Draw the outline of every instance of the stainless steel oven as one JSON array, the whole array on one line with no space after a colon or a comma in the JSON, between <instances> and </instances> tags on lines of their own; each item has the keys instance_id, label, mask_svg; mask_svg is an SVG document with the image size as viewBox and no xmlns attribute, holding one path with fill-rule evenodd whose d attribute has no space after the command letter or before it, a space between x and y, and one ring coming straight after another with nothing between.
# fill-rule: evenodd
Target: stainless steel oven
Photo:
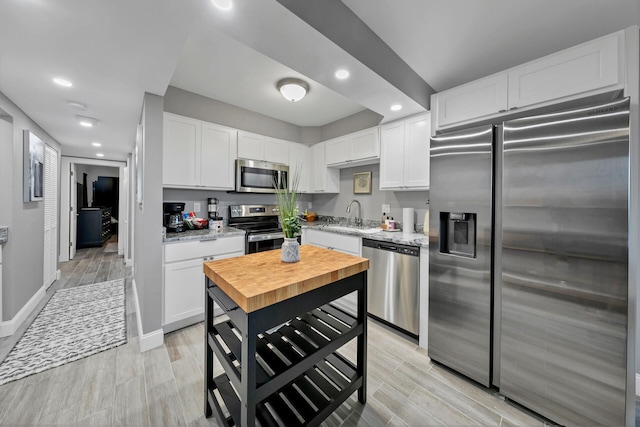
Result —
<instances>
[{"instance_id":1,"label":"stainless steel oven","mask_svg":"<svg viewBox=\"0 0 640 427\"><path fill-rule=\"evenodd\" d=\"M274 205L231 205L229 208L230 212L229 217L229 225L246 231L245 250L245 254L261 252L276 249L280 249L284 240L284 235L278 221L278 207Z\"/></svg>"},{"instance_id":2,"label":"stainless steel oven","mask_svg":"<svg viewBox=\"0 0 640 427\"><path fill-rule=\"evenodd\" d=\"M236 192L263 193L275 193L274 185L277 183L279 188L287 188L288 182L289 165L242 159L236 159Z\"/></svg>"}]
</instances>

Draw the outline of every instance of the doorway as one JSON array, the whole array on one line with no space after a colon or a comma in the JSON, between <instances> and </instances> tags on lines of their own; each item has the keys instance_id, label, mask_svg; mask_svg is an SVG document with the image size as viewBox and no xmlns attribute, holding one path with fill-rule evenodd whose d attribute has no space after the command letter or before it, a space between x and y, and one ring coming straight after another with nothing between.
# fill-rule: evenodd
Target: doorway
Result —
<instances>
[{"instance_id":1,"label":"doorway","mask_svg":"<svg viewBox=\"0 0 640 427\"><path fill-rule=\"evenodd\" d=\"M127 244L128 238L128 214L127 191L125 187L128 183L127 177L128 169L127 162L98 160L61 156L61 206L70 206L61 210L60 229L60 262L68 261L74 258L78 242L77 229L78 218L83 208L87 210L105 207L110 208L108 218L115 212L117 216L112 217L110 230L117 237L112 240L117 247L118 255L124 255L126 262L130 255ZM104 179L99 180L99 177L108 178L110 190L105 191L110 195L105 195L102 189ZM94 181L97 187L97 197L94 189ZM113 199L116 194L118 199Z\"/></svg>"}]
</instances>

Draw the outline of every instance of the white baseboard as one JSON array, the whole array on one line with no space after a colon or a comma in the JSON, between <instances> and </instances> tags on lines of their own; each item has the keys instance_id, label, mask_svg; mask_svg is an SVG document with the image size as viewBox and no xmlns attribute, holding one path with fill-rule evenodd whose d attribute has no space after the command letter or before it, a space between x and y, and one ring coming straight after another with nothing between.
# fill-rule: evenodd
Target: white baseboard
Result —
<instances>
[{"instance_id":1,"label":"white baseboard","mask_svg":"<svg viewBox=\"0 0 640 427\"><path fill-rule=\"evenodd\" d=\"M44 297L46 291L46 287L42 286L30 299L11 320L0 322L0 337L5 337L13 335Z\"/></svg>"},{"instance_id":2,"label":"white baseboard","mask_svg":"<svg viewBox=\"0 0 640 427\"><path fill-rule=\"evenodd\" d=\"M133 259L125 259L125 267L131 267L133 264Z\"/></svg>"},{"instance_id":3,"label":"white baseboard","mask_svg":"<svg viewBox=\"0 0 640 427\"><path fill-rule=\"evenodd\" d=\"M135 279L132 279L132 288L135 302L137 326L140 350L143 352L163 345L164 333L162 328L159 329L146 334L143 333L141 315L138 296Z\"/></svg>"}]
</instances>

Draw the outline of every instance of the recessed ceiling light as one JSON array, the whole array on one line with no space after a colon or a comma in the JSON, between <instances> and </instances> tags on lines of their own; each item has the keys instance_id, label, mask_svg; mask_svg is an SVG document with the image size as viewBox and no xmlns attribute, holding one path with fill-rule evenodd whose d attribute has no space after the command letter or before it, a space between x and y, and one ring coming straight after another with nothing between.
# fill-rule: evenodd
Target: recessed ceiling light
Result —
<instances>
[{"instance_id":1,"label":"recessed ceiling light","mask_svg":"<svg viewBox=\"0 0 640 427\"><path fill-rule=\"evenodd\" d=\"M66 79L58 77L54 78L53 77L53 82L61 86L65 87L69 87L73 86L72 82Z\"/></svg>"},{"instance_id":2,"label":"recessed ceiling light","mask_svg":"<svg viewBox=\"0 0 640 427\"><path fill-rule=\"evenodd\" d=\"M96 156L99 157L104 157L104 154L102 153L96 153Z\"/></svg>"},{"instance_id":3,"label":"recessed ceiling light","mask_svg":"<svg viewBox=\"0 0 640 427\"><path fill-rule=\"evenodd\" d=\"M92 127L96 125L98 121L94 118L87 117L81 116L76 116L77 120L78 120L80 125L84 127Z\"/></svg>"},{"instance_id":4,"label":"recessed ceiling light","mask_svg":"<svg viewBox=\"0 0 640 427\"><path fill-rule=\"evenodd\" d=\"M344 69L340 69L335 72L335 77L342 80L348 78L350 74L348 70Z\"/></svg>"},{"instance_id":5,"label":"recessed ceiling light","mask_svg":"<svg viewBox=\"0 0 640 427\"><path fill-rule=\"evenodd\" d=\"M231 9L232 9L233 5L232 0L212 0L212 2L218 9L227 11Z\"/></svg>"},{"instance_id":6,"label":"recessed ceiling light","mask_svg":"<svg viewBox=\"0 0 640 427\"><path fill-rule=\"evenodd\" d=\"M98 142L93 142L92 145L96 147L100 147L102 144Z\"/></svg>"},{"instance_id":7,"label":"recessed ceiling light","mask_svg":"<svg viewBox=\"0 0 640 427\"><path fill-rule=\"evenodd\" d=\"M390 107L390 109L393 111L398 111L402 109L402 105L398 104L395 104Z\"/></svg>"},{"instance_id":8,"label":"recessed ceiling light","mask_svg":"<svg viewBox=\"0 0 640 427\"><path fill-rule=\"evenodd\" d=\"M87 106L85 104L75 101L67 101L68 105L73 108L77 110L82 111L86 110Z\"/></svg>"}]
</instances>

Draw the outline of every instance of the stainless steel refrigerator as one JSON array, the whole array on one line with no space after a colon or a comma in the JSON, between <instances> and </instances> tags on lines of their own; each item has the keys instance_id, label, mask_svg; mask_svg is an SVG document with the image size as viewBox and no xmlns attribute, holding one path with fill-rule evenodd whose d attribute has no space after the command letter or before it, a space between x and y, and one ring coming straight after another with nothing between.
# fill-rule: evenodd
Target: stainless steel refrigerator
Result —
<instances>
[{"instance_id":1,"label":"stainless steel refrigerator","mask_svg":"<svg viewBox=\"0 0 640 427\"><path fill-rule=\"evenodd\" d=\"M431 140L429 332L429 357L487 386L492 385L509 398L558 423L566 425L624 425L629 418L633 390L629 390L627 373L628 285L629 101L625 99L598 105L516 119L502 123L439 135Z\"/></svg>"}]
</instances>

